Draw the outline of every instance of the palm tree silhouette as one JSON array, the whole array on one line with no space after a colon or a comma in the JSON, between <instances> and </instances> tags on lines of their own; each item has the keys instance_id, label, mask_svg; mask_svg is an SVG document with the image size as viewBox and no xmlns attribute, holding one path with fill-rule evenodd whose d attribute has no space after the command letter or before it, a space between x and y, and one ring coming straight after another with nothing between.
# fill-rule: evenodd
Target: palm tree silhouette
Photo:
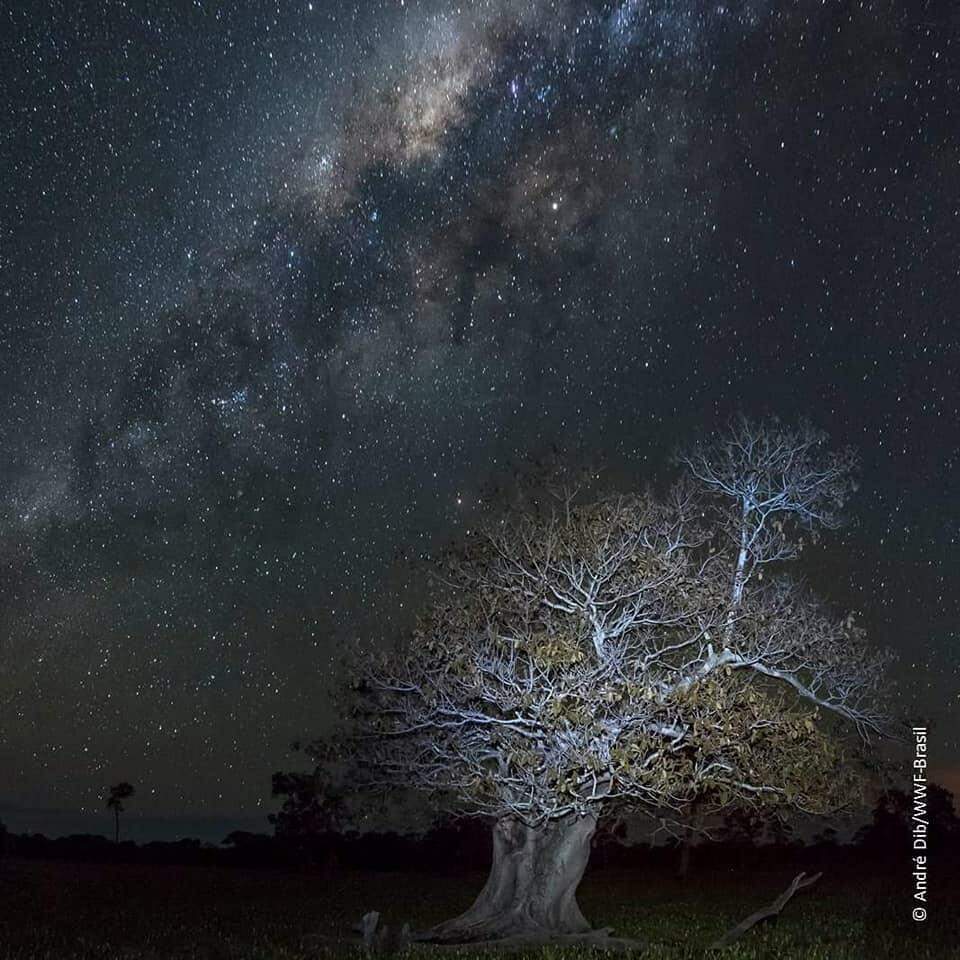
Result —
<instances>
[{"instance_id":1,"label":"palm tree silhouette","mask_svg":"<svg viewBox=\"0 0 960 960\"><path fill-rule=\"evenodd\" d=\"M134 788L129 782L122 782L110 787L109 797L106 802L106 806L114 811L115 819L115 842L119 843L120 828L119 827L119 815L124 809L123 801L134 795Z\"/></svg>"}]
</instances>

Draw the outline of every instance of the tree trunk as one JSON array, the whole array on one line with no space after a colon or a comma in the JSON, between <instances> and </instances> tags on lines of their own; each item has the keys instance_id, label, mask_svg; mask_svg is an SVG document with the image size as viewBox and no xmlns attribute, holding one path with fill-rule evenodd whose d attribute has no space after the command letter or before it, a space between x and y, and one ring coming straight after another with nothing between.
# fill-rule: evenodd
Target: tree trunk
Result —
<instances>
[{"instance_id":1,"label":"tree trunk","mask_svg":"<svg viewBox=\"0 0 960 960\"><path fill-rule=\"evenodd\" d=\"M591 930L576 901L576 891L589 859L591 838L596 828L595 816L568 817L531 828L514 819L502 818L493 828L493 861L487 882L472 906L464 913L429 930L418 939L436 942L466 942L518 936L546 936L584 933Z\"/></svg>"},{"instance_id":2,"label":"tree trunk","mask_svg":"<svg viewBox=\"0 0 960 960\"><path fill-rule=\"evenodd\" d=\"M731 589L731 601L724 632L724 642L728 647L732 638L736 613L741 603L745 584L746 570L746 564L748 553L748 522L750 514L749 502L745 499L742 508L739 551Z\"/></svg>"},{"instance_id":3,"label":"tree trunk","mask_svg":"<svg viewBox=\"0 0 960 960\"><path fill-rule=\"evenodd\" d=\"M115 843L118 844L120 832L119 831L119 808L115 808Z\"/></svg>"}]
</instances>

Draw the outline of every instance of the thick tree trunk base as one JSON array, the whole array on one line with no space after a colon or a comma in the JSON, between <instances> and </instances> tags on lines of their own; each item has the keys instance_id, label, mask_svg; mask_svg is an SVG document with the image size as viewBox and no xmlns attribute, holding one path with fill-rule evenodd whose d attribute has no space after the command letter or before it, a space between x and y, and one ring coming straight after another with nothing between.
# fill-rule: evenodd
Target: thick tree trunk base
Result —
<instances>
[{"instance_id":1,"label":"thick tree trunk base","mask_svg":"<svg viewBox=\"0 0 960 960\"><path fill-rule=\"evenodd\" d=\"M493 942L521 939L524 943L557 942L558 938L575 937L587 938L596 935L581 912L576 899L576 892L589 858L591 838L596 828L596 819L591 816L563 818L533 829L513 819L501 819L493 829L493 860L488 880L473 905L464 913L417 936L418 941L443 944Z\"/></svg>"}]
</instances>

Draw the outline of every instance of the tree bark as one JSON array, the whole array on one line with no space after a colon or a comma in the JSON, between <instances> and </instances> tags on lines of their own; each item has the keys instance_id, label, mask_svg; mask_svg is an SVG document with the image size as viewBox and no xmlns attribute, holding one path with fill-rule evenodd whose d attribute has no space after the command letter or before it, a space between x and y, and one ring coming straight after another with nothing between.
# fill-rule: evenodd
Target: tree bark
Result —
<instances>
[{"instance_id":1,"label":"tree bark","mask_svg":"<svg viewBox=\"0 0 960 960\"><path fill-rule=\"evenodd\" d=\"M746 564L748 553L748 521L750 513L749 503L745 498L742 507L739 548L735 571L731 589L731 604L728 613L724 633L724 643L728 647L732 638L736 613L741 603L745 584Z\"/></svg>"},{"instance_id":2,"label":"tree bark","mask_svg":"<svg viewBox=\"0 0 960 960\"><path fill-rule=\"evenodd\" d=\"M427 931L418 938L430 942L455 943L523 936L545 937L587 933L592 929L577 904L576 891L589 859L591 838L596 828L596 818L592 816L571 816L536 827L529 827L512 818L502 818L493 828L493 861L487 882L472 906L464 913Z\"/></svg>"}]
</instances>

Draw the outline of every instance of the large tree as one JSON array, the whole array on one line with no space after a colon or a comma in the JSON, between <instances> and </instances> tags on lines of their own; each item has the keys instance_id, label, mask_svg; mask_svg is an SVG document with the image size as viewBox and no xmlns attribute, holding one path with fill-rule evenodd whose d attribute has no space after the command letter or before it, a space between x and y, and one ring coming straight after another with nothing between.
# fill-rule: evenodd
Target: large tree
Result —
<instances>
[{"instance_id":1,"label":"large tree","mask_svg":"<svg viewBox=\"0 0 960 960\"><path fill-rule=\"evenodd\" d=\"M426 932L429 940L454 941L580 933L591 929L575 899L598 819L634 808L667 818L693 803L719 810L732 803L825 813L849 803L856 782L851 753L885 725L881 709L884 655L872 649L851 616L840 616L773 566L797 554L801 529L836 525L851 484L852 455L829 453L818 433L738 421L720 438L681 457L686 473L667 494L589 495L571 490L541 497L492 521L436 566L432 596L412 634L389 653L361 659L351 689L351 722L337 742L354 761L356 782L370 788L420 790L443 810L486 816L493 824L493 864L486 885L467 912Z\"/></svg>"}]
</instances>

